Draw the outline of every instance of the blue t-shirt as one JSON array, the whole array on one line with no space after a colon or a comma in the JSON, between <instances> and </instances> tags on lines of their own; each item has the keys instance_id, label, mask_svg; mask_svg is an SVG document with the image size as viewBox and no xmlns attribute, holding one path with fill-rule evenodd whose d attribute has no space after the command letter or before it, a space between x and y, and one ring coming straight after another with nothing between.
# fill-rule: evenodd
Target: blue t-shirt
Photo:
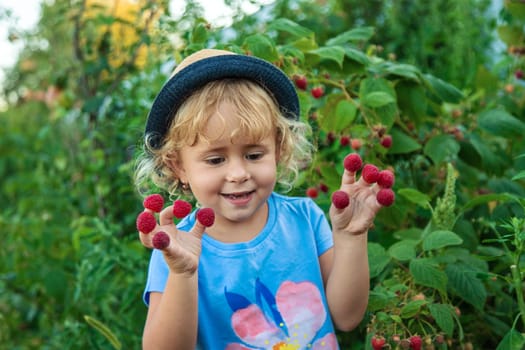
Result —
<instances>
[{"instance_id":1,"label":"blue t-shirt","mask_svg":"<svg viewBox=\"0 0 525 350\"><path fill-rule=\"evenodd\" d=\"M199 264L198 339L197 349L225 349L230 350L253 349L276 349L289 344L293 349L339 349L327 304L318 257L333 246L332 234L327 220L321 209L309 198L288 197L274 193L268 199L269 213L267 223L261 232L251 241L239 243L223 243L204 234L202 242L202 251ZM143 299L148 304L150 292L163 292L169 271L161 251L153 250ZM193 227L195 220L195 211L177 225L181 230L188 231Z\"/></svg>"}]
</instances>

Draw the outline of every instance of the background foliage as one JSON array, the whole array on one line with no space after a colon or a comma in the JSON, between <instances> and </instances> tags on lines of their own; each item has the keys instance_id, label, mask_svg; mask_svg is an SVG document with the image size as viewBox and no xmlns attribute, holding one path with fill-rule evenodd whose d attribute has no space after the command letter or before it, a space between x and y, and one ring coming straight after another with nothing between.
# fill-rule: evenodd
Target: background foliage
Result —
<instances>
[{"instance_id":1,"label":"background foliage","mask_svg":"<svg viewBox=\"0 0 525 350\"><path fill-rule=\"evenodd\" d=\"M133 159L151 101L179 59L201 47L220 47L260 56L280 66L291 78L306 77L308 87L299 90L303 119L311 123L318 151L312 166L305 170L292 195L304 195L307 189L316 188L318 205L327 210L331 192L337 188L345 154L358 151L365 160L396 171L396 204L382 211L370 236L369 250L372 284L368 315L355 331L339 335L342 349L371 348L371 339L382 338L393 348L407 346L409 337L420 336L429 349L521 349L525 343L524 267L525 213L525 84L523 78L525 47L525 5L520 1L506 0L500 13L492 13L486 0L451 1L318 1L278 0L250 17L237 12L233 26L215 29L203 19L200 5L188 0L183 14L170 13L169 1L100 1L60 0L43 4L41 20L34 32L22 33L13 27L9 37L25 44L16 65L8 72L3 94L9 108L0 114L0 222L4 239L0 253L0 347L15 349L138 349L146 310L141 300L149 254L137 240L134 221L142 203L132 184ZM324 95L314 99L311 89L321 87ZM392 146L383 147L382 138L392 136ZM239 9L241 0L230 0L227 5ZM495 32L503 49L494 46Z\"/></svg>"}]
</instances>

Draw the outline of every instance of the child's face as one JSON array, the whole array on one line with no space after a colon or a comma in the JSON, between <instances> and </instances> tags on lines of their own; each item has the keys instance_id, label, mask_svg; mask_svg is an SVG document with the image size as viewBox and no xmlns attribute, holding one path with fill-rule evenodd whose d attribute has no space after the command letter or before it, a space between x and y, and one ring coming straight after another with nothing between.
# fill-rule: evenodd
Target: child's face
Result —
<instances>
[{"instance_id":1,"label":"child's face","mask_svg":"<svg viewBox=\"0 0 525 350\"><path fill-rule=\"evenodd\" d=\"M213 208L216 214L216 219L214 227L220 227L221 223L227 226L240 223L255 227L262 227L266 221L267 213L266 201L273 190L276 182L277 160L276 137L274 132L253 144L253 140L243 139L241 135L237 135L232 141L231 134L237 127L236 109L230 103L224 102L219 105L218 113L211 116L204 132L207 141L200 137L195 145L182 147L179 154L180 160L177 171L181 181L189 184L193 194L201 205Z\"/></svg>"}]
</instances>

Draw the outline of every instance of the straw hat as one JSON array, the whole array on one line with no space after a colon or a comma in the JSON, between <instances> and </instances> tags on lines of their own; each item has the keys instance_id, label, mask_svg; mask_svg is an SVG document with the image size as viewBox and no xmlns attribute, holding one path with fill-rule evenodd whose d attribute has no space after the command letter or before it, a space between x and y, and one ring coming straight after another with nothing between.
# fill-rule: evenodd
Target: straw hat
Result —
<instances>
[{"instance_id":1,"label":"straw hat","mask_svg":"<svg viewBox=\"0 0 525 350\"><path fill-rule=\"evenodd\" d=\"M177 111L183 103L191 94L211 81L230 78L247 79L259 84L272 95L279 106L281 112L285 117L296 120L300 117L299 103L297 93L293 84L283 71L267 61L251 56L236 54L228 51L212 49L203 49L187 57L178 65L169 79L164 85L155 99L148 116L145 131L145 136L150 138L150 145L154 148L160 148L171 121Z\"/></svg>"}]
</instances>

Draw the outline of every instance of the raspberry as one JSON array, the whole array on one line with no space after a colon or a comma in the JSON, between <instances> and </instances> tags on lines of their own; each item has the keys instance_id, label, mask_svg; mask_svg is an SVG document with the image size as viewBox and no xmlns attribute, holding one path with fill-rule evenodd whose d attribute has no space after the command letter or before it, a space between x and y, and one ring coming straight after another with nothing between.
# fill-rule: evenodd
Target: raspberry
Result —
<instances>
[{"instance_id":1,"label":"raspberry","mask_svg":"<svg viewBox=\"0 0 525 350\"><path fill-rule=\"evenodd\" d=\"M368 183L370 184L375 183L378 179L379 175L379 171L377 167L374 165L370 164L366 164L363 168L362 175L363 179Z\"/></svg>"},{"instance_id":2,"label":"raspberry","mask_svg":"<svg viewBox=\"0 0 525 350\"><path fill-rule=\"evenodd\" d=\"M186 201L180 199L173 202L173 215L177 218L181 219L188 215L191 211L192 207L190 203Z\"/></svg>"},{"instance_id":3,"label":"raspberry","mask_svg":"<svg viewBox=\"0 0 525 350\"><path fill-rule=\"evenodd\" d=\"M380 141L381 145L385 148L390 148L392 145L392 136L390 135L384 135L381 139Z\"/></svg>"},{"instance_id":4,"label":"raspberry","mask_svg":"<svg viewBox=\"0 0 525 350\"><path fill-rule=\"evenodd\" d=\"M196 215L197 219L200 223L206 227L209 227L213 225L215 219L215 215L213 209L209 208L202 208L197 211Z\"/></svg>"},{"instance_id":5,"label":"raspberry","mask_svg":"<svg viewBox=\"0 0 525 350\"><path fill-rule=\"evenodd\" d=\"M385 338L384 338L380 336L374 336L371 340L371 344L373 349L375 350L379 350L382 349L386 342Z\"/></svg>"},{"instance_id":6,"label":"raspberry","mask_svg":"<svg viewBox=\"0 0 525 350\"><path fill-rule=\"evenodd\" d=\"M298 75L294 77L294 81L298 89L302 90L306 90L307 88L308 82L306 77Z\"/></svg>"},{"instance_id":7,"label":"raspberry","mask_svg":"<svg viewBox=\"0 0 525 350\"><path fill-rule=\"evenodd\" d=\"M393 191L389 188L383 188L378 191L378 192L376 196L378 203L382 205L387 207L392 205L393 204L395 199L395 195Z\"/></svg>"},{"instance_id":8,"label":"raspberry","mask_svg":"<svg viewBox=\"0 0 525 350\"><path fill-rule=\"evenodd\" d=\"M323 87L319 86L318 86L311 89L311 94L314 98L318 99L322 97L324 95L324 91Z\"/></svg>"},{"instance_id":9,"label":"raspberry","mask_svg":"<svg viewBox=\"0 0 525 350\"><path fill-rule=\"evenodd\" d=\"M344 160L344 168L347 170L351 172L355 172L361 169L362 165L362 160L358 153L352 153L348 155L347 155Z\"/></svg>"},{"instance_id":10,"label":"raspberry","mask_svg":"<svg viewBox=\"0 0 525 350\"><path fill-rule=\"evenodd\" d=\"M329 191L329 187L325 184L324 183L320 183L319 186L320 192L321 190L324 194L325 193Z\"/></svg>"},{"instance_id":11,"label":"raspberry","mask_svg":"<svg viewBox=\"0 0 525 350\"><path fill-rule=\"evenodd\" d=\"M341 136L340 141L340 145L344 147L344 146L348 146L350 143L350 137L345 135L346 136Z\"/></svg>"},{"instance_id":12,"label":"raspberry","mask_svg":"<svg viewBox=\"0 0 525 350\"><path fill-rule=\"evenodd\" d=\"M347 193L341 190L340 190L333 192L331 200L334 206L338 209L342 209L346 208L349 204L349 197Z\"/></svg>"},{"instance_id":13,"label":"raspberry","mask_svg":"<svg viewBox=\"0 0 525 350\"><path fill-rule=\"evenodd\" d=\"M148 196L144 199L143 204L144 208L149 209L157 213L161 211L164 205L164 201L163 197L159 194L153 194Z\"/></svg>"},{"instance_id":14,"label":"raspberry","mask_svg":"<svg viewBox=\"0 0 525 350\"><path fill-rule=\"evenodd\" d=\"M170 240L170 238L168 234L162 231L158 231L153 237L152 241L153 247L160 250L164 249L169 246Z\"/></svg>"},{"instance_id":15,"label":"raspberry","mask_svg":"<svg viewBox=\"0 0 525 350\"><path fill-rule=\"evenodd\" d=\"M414 350L420 350L422 345L422 341L420 336L416 335L409 337L410 344L410 348Z\"/></svg>"},{"instance_id":16,"label":"raspberry","mask_svg":"<svg viewBox=\"0 0 525 350\"><path fill-rule=\"evenodd\" d=\"M314 199L318 197L318 192L317 188L313 187L311 187L306 190L306 195L309 197Z\"/></svg>"},{"instance_id":17,"label":"raspberry","mask_svg":"<svg viewBox=\"0 0 525 350\"><path fill-rule=\"evenodd\" d=\"M155 218L154 215L149 212L143 212L140 213L137 217L136 222L136 226L139 231L145 234L149 233L155 229L157 223Z\"/></svg>"},{"instance_id":18,"label":"raspberry","mask_svg":"<svg viewBox=\"0 0 525 350\"><path fill-rule=\"evenodd\" d=\"M393 172L389 170L384 170L380 171L378 176L377 183L380 187L385 188L391 188L393 185L395 181L395 177Z\"/></svg>"}]
</instances>

